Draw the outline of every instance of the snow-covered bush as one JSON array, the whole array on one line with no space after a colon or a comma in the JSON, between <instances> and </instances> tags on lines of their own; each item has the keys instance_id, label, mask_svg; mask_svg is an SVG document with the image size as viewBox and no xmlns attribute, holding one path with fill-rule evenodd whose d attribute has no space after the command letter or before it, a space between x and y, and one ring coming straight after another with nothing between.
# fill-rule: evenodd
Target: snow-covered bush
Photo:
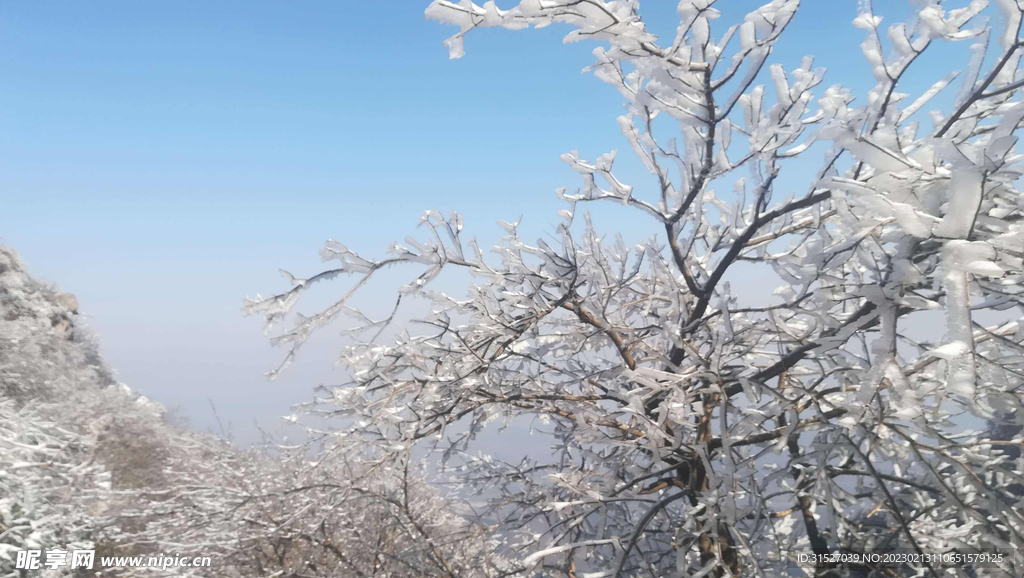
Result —
<instances>
[{"instance_id":1,"label":"snow-covered bush","mask_svg":"<svg viewBox=\"0 0 1024 578\"><path fill-rule=\"evenodd\" d=\"M95 512L90 512L79 497L95 498L109 488L109 473L89 458L94 445L89 440L66 430L28 407L16 409L13 400L0 400L0 536L0 571L6 576L12 572L18 551L59 547L70 549L93 548L92 533Z\"/></svg>"},{"instance_id":2,"label":"snow-covered bush","mask_svg":"<svg viewBox=\"0 0 1024 578\"><path fill-rule=\"evenodd\" d=\"M392 245L386 258L369 258L330 240L320 254L336 264L271 297L251 299L244 310L274 323L285 319L307 288L321 281L354 278L333 305L298 319L273 341L290 348L285 364L313 331L347 318L354 341L340 355L352 378L315 401L314 409L342 416L337 429L321 436L345 447L371 443L398 459L414 447L438 449L457 480L482 492L478 515L499 525L505 553L516 558L522 576L776 576L796 572L819 575L1022 576L1024 536L1020 454L1024 373L1021 288L1024 242L1018 137L1024 106L1020 98L1021 8L1014 0L974 1L958 8L932 0L915 1L910 19L886 28L865 2L855 20L876 85L858 98L844 86L823 86L825 74L809 56L793 71L770 62L773 47L793 20L798 0L772 0L734 24L718 28L713 0L682 0L675 37L662 41L646 28L636 0L526 0L513 7L435 0L426 16L460 28L447 42L452 57L461 57L466 33L485 26L516 29L560 23L573 29L565 39L599 41L591 71L625 97L628 112L617 119L627 145L650 174L648 182L626 184L613 172L614 151L589 161L572 151L562 157L584 180L580 190L557 192L567 203L554 241L522 239L518 223L501 223L507 234L489 255L465 234L461 216L424 213L425 238ZM382 268L416 267L398 303L427 300L431 312L397 332L386 329L401 314L375 319L353 308L352 296ZM477 435L489 421L530 416L551 439L552 457L507 463L477 455ZM649 216L651 240L632 247L595 229L583 207L608 200ZM968 69L908 90L906 78L924 53L941 44L967 47ZM751 304L735 271L751 262L773 272L758 283L777 283L772 304ZM477 279L462 294L444 294L430 284L445 269L466 271ZM904 552L912 563L878 566L852 554ZM936 311L946 316L944 329L928 321ZM809 154L824 156L809 174ZM976 559L937 557L950 551ZM977 555L1002 559L979 564Z\"/></svg>"}]
</instances>

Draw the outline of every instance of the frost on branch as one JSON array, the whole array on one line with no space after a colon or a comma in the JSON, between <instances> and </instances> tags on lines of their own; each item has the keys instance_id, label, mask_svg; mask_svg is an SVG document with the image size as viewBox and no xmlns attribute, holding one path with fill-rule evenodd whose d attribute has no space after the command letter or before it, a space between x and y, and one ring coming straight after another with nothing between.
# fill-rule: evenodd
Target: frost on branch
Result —
<instances>
[{"instance_id":1,"label":"frost on branch","mask_svg":"<svg viewBox=\"0 0 1024 578\"><path fill-rule=\"evenodd\" d=\"M557 191L568 204L553 239L522 239L517 224L501 223L507 235L488 252L462 237L462 218L427 212L424 232L377 260L332 245L343 263L278 295L249 303L247 311L281 322L311 281L352 274L335 305L294 323L275 339L295 349L313 331L347 315L350 341L340 354L349 382L325 391L306 408L339 419L325 438L343 447L373 447L396 456L414 446L430 451L456 492L473 497L474 515L500 532L502 550L522 576L776 576L798 569L807 575L870 575L871 568L802 561L798 554L879 551L1003 553L1002 563L968 568L938 560L922 566L889 568L898 575L1018 576L1023 570L1011 554L1024 547L1020 458L1022 407L1021 259L1024 254L1017 140L1024 111L1019 92L1020 8L1010 0L997 1L998 25L986 28L984 3L917 3L909 20L888 25L866 5L851 23L865 33L861 52L871 67L873 87L864 96L825 82L825 71L809 56L793 71L771 61L772 47L796 21L797 1L774 0L734 23L721 23L711 0L682 1L675 36L664 42L647 31L638 2L531 0L501 10L493 3L433 1L426 16L459 28L447 43L453 57L462 56L464 36L479 27L568 26L567 41L595 40L593 74L622 94L627 106L616 127L651 178L630 184L615 174L615 150L591 160L572 150L561 158L583 178L580 188ZM352 311L349 298L383 267L392 265L409 271L395 310L410 303L411 324ZM482 431L527 422L553 456L505 461L489 457ZM610 201L650 222L650 239L633 247L590 223L585 204ZM908 74L929 48L942 42L963 48L965 69L911 86ZM771 304L753 304L739 269L752 263L772 272L757 283L775 286ZM472 278L462 291L445 294L431 284L444 269L464 270ZM943 91L956 91L950 110L932 110Z\"/></svg>"}]
</instances>

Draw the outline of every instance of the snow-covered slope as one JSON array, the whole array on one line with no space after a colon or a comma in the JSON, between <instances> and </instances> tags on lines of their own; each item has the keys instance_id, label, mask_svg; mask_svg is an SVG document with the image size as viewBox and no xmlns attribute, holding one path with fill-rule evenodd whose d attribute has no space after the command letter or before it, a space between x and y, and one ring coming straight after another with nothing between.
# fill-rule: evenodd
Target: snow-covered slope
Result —
<instances>
[{"instance_id":1,"label":"snow-covered slope","mask_svg":"<svg viewBox=\"0 0 1024 578\"><path fill-rule=\"evenodd\" d=\"M307 447L273 447L271 452L242 450L215 436L178 429L165 421L163 408L116 381L114 372L102 362L92 335L79 323L75 298L31 277L13 250L0 246L0 578L23 577L15 566L19 550L96 550L93 575L225 577L278 576L433 576L486 576L490 545L486 533L467 525L437 494L406 468L373 468L362 453L352 462L343 451L310 465ZM206 568L100 568L103 556L156 556L211 557L212 565ZM84 575L68 565L31 571L29 575L51 577Z\"/></svg>"},{"instance_id":2,"label":"snow-covered slope","mask_svg":"<svg viewBox=\"0 0 1024 578\"><path fill-rule=\"evenodd\" d=\"M179 437L186 435L163 423L163 408L116 382L113 371L102 362L92 335L78 323L77 299L31 277L14 250L0 246L0 576L18 575L14 567L18 550L95 549L98 555L128 553L107 538L120 532L115 515L129 505L130 494L164 480L164 468ZM70 563L60 567L42 569L41 576L70 575Z\"/></svg>"}]
</instances>

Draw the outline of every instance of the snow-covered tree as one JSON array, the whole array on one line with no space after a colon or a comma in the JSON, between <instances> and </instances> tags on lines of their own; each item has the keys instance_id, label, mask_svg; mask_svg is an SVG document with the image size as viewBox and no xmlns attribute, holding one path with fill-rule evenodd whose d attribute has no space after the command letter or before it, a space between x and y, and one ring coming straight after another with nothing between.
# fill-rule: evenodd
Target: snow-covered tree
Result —
<instances>
[{"instance_id":1,"label":"snow-covered tree","mask_svg":"<svg viewBox=\"0 0 1024 578\"><path fill-rule=\"evenodd\" d=\"M360 255L332 239L320 252L334 267L300 280L280 294L248 301L245 312L284 321L308 288L320 282L354 278L327 309L298 318L273 340L289 348L285 364L314 331L346 317L351 341L340 355L352 378L311 403L311 410L337 416L337 428L318 432L331 451L362 446L400 461L418 448L435 450L460 490L479 492L474 514L496 526L517 574L570 577L848 575L1021 576L1024 535L1020 425L1024 424L1024 333L1020 324L1024 234L1017 135L1024 115L1020 69L1022 7L1016 0L977 1L955 8L935 0L915 1L910 20L886 27L865 2L853 23L866 34L861 49L876 83L864 96L824 83L825 73L808 57L793 71L772 62L772 49L793 20L798 0L772 0L734 24L719 28L713 0L682 0L675 37L662 40L647 30L637 1L525 0L513 7L435 0L426 16L460 28L446 43L454 59L463 55L464 36L476 28L569 25L568 41L598 41L591 72L621 93L628 109L617 121L626 142L651 178L627 185L613 172L614 151L587 161L572 151L561 158L583 177L582 188L557 192L566 203L554 241L523 239L517 223L500 222L507 234L487 253L465 234L462 216L427 211L421 219L426 236L392 245L384 258ZM484 456L475 436L490 422L528 416L551 440L552 457L507 463ZM398 312L376 319L352 306L352 298L382 270L399 266L414 268L395 305L426 300L430 313L394 329ZM649 217L651 238L635 247L595 229L584 206L608 200ZM908 93L906 78L922 54L943 43L968 48L968 70L936 78L929 88ZM744 262L770 267L777 298L769 305L752 305L733 272ZM474 276L463 293L440 293L430 283L447 268ZM905 552L911 562L878 564L863 557L831 562L830 554ZM929 323L937 311L946 313L944 330ZM811 174L808 155L825 155Z\"/></svg>"}]
</instances>

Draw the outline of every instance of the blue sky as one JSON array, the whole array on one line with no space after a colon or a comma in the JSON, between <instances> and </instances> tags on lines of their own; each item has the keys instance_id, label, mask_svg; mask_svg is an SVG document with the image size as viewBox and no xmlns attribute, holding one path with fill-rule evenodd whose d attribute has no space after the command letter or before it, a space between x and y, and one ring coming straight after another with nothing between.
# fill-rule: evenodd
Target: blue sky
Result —
<instances>
[{"instance_id":1,"label":"blue sky","mask_svg":"<svg viewBox=\"0 0 1024 578\"><path fill-rule=\"evenodd\" d=\"M590 63L593 44L562 45L563 27L517 32L482 30L468 36L466 57L451 62L441 43L453 30L422 18L426 2L406 0L379 2L54 2L42 0L0 4L0 242L16 247L36 276L54 281L78 296L87 323L99 333L103 352L126 384L183 412L197 428L211 427L210 398L243 442L253 438L253 419L272 426L289 404L307 400L314 384L338 379L330 341L315 342L280 380L268 383L261 376L283 353L269 348L256 320L240 317L241 297L283 289L279 266L303 276L319 267L316 251L328 237L372 254L412 232L423 209L460 210L483 241L496 238L494 221L524 216L530 231L543 235L560 207L553 189L579 183L557 156L577 147L585 159L625 146L614 119L622 110L618 93L580 70ZM809 52L830 69L825 84L842 83L862 92L873 83L858 49L864 35L848 24L857 14L854 0L807 0L772 59L791 69ZM597 219L636 237L657 231L641 218L602 210ZM938 56L920 68L920 87L967 63L963 46L952 61ZM649 2L649 28L670 34L676 22L672 2ZM721 24L736 22L759 2L728 0ZM624 149L618 163L639 194L651 182L639 175Z\"/></svg>"}]
</instances>

